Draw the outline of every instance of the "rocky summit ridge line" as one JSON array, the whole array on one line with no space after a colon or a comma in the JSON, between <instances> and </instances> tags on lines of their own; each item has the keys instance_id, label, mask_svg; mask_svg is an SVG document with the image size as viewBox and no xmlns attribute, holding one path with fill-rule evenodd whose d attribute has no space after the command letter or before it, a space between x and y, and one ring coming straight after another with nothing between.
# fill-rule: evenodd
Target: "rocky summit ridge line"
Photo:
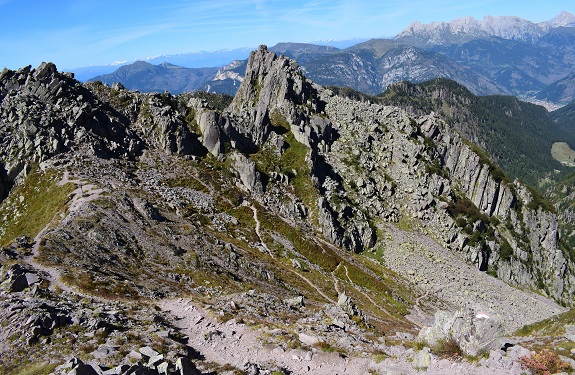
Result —
<instances>
[{"instance_id":1,"label":"rocky summit ridge line","mask_svg":"<svg viewBox=\"0 0 575 375\"><path fill-rule=\"evenodd\" d=\"M1 365L14 374L29 360L50 367L56 373L87 371L116 374L148 371L152 374L245 371L249 373L327 373L401 370L407 374L426 367L433 373L450 373L452 365L469 372L474 364L446 364L427 350L411 351L398 344L415 346L416 336L430 345L453 338L468 356L493 351L493 356L482 362L484 373L520 373L520 349L501 354L499 348L517 328L560 313L573 304L574 278L571 250L560 243L557 215L536 192L517 181L509 181L478 147L469 142L432 113L414 116L400 108L345 98L307 79L296 62L263 46L250 54L244 78L233 101L207 94L145 94L95 83L81 84L46 62L37 69L4 70L0 76L0 122L2 189L0 237L2 294Z\"/></svg>"}]
</instances>

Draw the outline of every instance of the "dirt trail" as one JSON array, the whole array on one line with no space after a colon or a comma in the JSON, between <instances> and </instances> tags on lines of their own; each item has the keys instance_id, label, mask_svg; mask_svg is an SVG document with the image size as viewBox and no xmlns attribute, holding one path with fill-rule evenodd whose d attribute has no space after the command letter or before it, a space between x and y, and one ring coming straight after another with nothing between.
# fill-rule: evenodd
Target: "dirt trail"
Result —
<instances>
[{"instance_id":1,"label":"dirt trail","mask_svg":"<svg viewBox=\"0 0 575 375\"><path fill-rule=\"evenodd\" d=\"M179 298L162 300L158 305L162 310L170 312L176 319L176 326L189 336L189 345L196 350L205 361L217 363L221 365L230 364L242 370L246 369L248 362L265 366L270 363L283 368L294 374L308 374L327 375L340 374L355 375L372 373L385 374L402 374L406 375L424 373L430 375L460 374L465 375L497 375L501 374L518 375L523 370L516 363L498 360L481 364L462 361L454 362L445 359L433 358L426 371L421 372L414 369L405 347L394 351L394 355L379 362L370 357L352 356L344 358L335 352L329 353L313 348L305 350L299 349L286 349L275 344L265 344L264 340L275 332L264 329L253 329L232 319L224 323L220 323L190 299ZM302 334L299 339L307 339Z\"/></svg>"},{"instance_id":2,"label":"dirt trail","mask_svg":"<svg viewBox=\"0 0 575 375\"><path fill-rule=\"evenodd\" d=\"M341 262L339 262L335 268L331 273L334 283L334 287L338 295L339 296L342 292L339 285L339 281L336 276L335 274L341 265Z\"/></svg>"},{"instance_id":3,"label":"dirt trail","mask_svg":"<svg viewBox=\"0 0 575 375\"><path fill-rule=\"evenodd\" d=\"M37 261L40 245L42 240L47 233L53 226L57 222L65 219L78 210L83 203L89 202L98 199L103 190L98 188L93 184L86 184L84 180L70 179L68 172L64 172L62 180L58 182L59 187L68 183L73 183L78 187L72 191L70 200L67 207L66 212L57 212L54 216L40 232L35 236L31 254L22 259L32 267L48 275L50 283L50 289L58 288L69 293L84 295L77 290L64 283L61 279L61 272L58 268L45 266Z\"/></svg>"},{"instance_id":4,"label":"dirt trail","mask_svg":"<svg viewBox=\"0 0 575 375\"><path fill-rule=\"evenodd\" d=\"M204 310L189 300L182 299L164 300L158 305L164 310L169 311L178 318L177 324L190 338L189 345L198 351L208 361L212 361L222 364L228 363L243 370L248 362L261 364L272 363L285 368L294 374L310 373L315 374L366 374L374 361L368 358L343 358L336 353L327 353L316 350L286 349L273 345L263 345L261 340L264 335L265 330L253 330L245 325L238 323L233 319L225 323L219 323Z\"/></svg>"},{"instance_id":5,"label":"dirt trail","mask_svg":"<svg viewBox=\"0 0 575 375\"><path fill-rule=\"evenodd\" d=\"M258 218L257 209L254 205L249 203L248 201L244 201L241 205L248 207L252 210L253 214L253 218L256 224L255 229L256 234L260 241L260 242L266 251L270 256L272 259L276 259L275 258L273 254L266 244L261 233L261 223Z\"/></svg>"},{"instance_id":6,"label":"dirt trail","mask_svg":"<svg viewBox=\"0 0 575 375\"><path fill-rule=\"evenodd\" d=\"M324 293L312 282L307 278L298 272L294 270L290 269L290 271L298 276L305 281L313 288L325 299L329 302L331 303L335 303L336 302Z\"/></svg>"}]
</instances>

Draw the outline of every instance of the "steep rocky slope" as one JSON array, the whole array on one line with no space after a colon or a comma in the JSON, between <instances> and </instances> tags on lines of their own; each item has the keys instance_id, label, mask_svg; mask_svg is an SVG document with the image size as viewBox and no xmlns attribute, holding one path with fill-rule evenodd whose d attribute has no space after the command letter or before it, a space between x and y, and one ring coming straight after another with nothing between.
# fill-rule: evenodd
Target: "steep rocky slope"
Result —
<instances>
[{"instance_id":1,"label":"steep rocky slope","mask_svg":"<svg viewBox=\"0 0 575 375\"><path fill-rule=\"evenodd\" d=\"M566 169L553 159L549 152L554 142L564 142L575 145L575 139L565 128L553 122L551 117L543 107L522 101L510 96L474 96L466 88L455 82L443 79L437 79L419 84L403 82L390 86L387 91L370 100L401 107L412 113L419 115L433 111L451 127L457 130L462 136L483 148L489 155L505 172L511 179L518 178L536 187L551 171Z\"/></svg>"},{"instance_id":2,"label":"steep rocky slope","mask_svg":"<svg viewBox=\"0 0 575 375\"><path fill-rule=\"evenodd\" d=\"M425 349L417 352L402 345L415 346L417 332L424 326L432 326L437 309L470 317L466 326L424 338L430 342L451 337L471 356L494 349L492 359L481 362L485 373L520 372L518 351L499 352L503 334L558 313L573 304L574 277L570 248L560 248L557 217L531 189L502 177L481 151L432 113L414 115L402 109L343 97L308 80L296 62L261 47L251 54L241 86L233 100L202 94L144 94L94 83L82 85L50 64L3 73L0 78L3 200L0 206L0 230L3 321L0 336L7 344L0 348L2 367L15 374L27 362L61 364L73 356L116 375L128 371L161 371L178 368L180 373L242 371L251 372L322 373L400 370L409 373L425 367L436 373L448 373L456 366L467 372L476 365L445 363ZM53 371L63 373L85 366L76 360Z\"/></svg>"}]
</instances>

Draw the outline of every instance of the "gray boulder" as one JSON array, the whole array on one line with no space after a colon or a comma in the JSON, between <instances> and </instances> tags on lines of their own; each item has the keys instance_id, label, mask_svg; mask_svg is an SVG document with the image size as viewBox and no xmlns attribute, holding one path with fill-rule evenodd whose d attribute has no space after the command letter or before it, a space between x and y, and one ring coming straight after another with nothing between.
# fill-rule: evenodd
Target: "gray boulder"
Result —
<instances>
[{"instance_id":1,"label":"gray boulder","mask_svg":"<svg viewBox=\"0 0 575 375\"><path fill-rule=\"evenodd\" d=\"M36 283L40 282L40 279L37 273L31 271L24 268L18 264L13 264L15 265L11 266L7 273L8 279L10 280L9 287L10 292L20 292Z\"/></svg>"},{"instance_id":2,"label":"gray boulder","mask_svg":"<svg viewBox=\"0 0 575 375\"><path fill-rule=\"evenodd\" d=\"M238 152L234 152L231 156L235 170L236 170L243 185L251 192L258 194L262 194L264 191L264 187L262 181L260 172L258 171L254 162L250 159L244 155Z\"/></svg>"},{"instance_id":3,"label":"gray boulder","mask_svg":"<svg viewBox=\"0 0 575 375\"><path fill-rule=\"evenodd\" d=\"M426 370L431 364L431 353L430 348L426 347L416 353L413 359L412 366L415 369L419 371L422 370Z\"/></svg>"},{"instance_id":4,"label":"gray boulder","mask_svg":"<svg viewBox=\"0 0 575 375\"><path fill-rule=\"evenodd\" d=\"M149 346L145 346L138 349L139 352L144 356L151 358L157 357L160 353L159 353L150 347Z\"/></svg>"},{"instance_id":5,"label":"gray boulder","mask_svg":"<svg viewBox=\"0 0 575 375\"><path fill-rule=\"evenodd\" d=\"M473 356L477 356L482 352L487 352L500 347L500 341L504 333L504 329L502 321L493 313L479 308L466 308L459 310L452 314L444 311L438 311L435 316L434 326L422 328L419 334L419 338L425 341L431 346L437 345L441 340L454 340L459 346L464 354Z\"/></svg>"}]
</instances>

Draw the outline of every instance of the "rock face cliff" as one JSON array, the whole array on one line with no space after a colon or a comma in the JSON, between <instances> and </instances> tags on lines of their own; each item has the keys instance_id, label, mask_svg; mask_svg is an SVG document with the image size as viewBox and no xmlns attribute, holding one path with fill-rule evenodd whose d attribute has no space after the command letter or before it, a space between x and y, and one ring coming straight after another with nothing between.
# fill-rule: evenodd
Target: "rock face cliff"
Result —
<instances>
[{"instance_id":1,"label":"rock face cliff","mask_svg":"<svg viewBox=\"0 0 575 375\"><path fill-rule=\"evenodd\" d=\"M413 115L400 108L343 97L306 79L296 62L261 47L250 55L245 78L231 104L218 96L145 94L91 82L82 86L69 75L58 73L52 64L1 73L0 82L2 148L0 155L3 200L0 205L1 288L25 290L37 283L38 295L48 306L58 290L106 299L162 301L156 309L141 303L141 308L157 311L155 335L167 345L180 336L164 331L166 298L188 295L212 308L234 328L241 321L279 329L270 334L314 348L332 344L351 354L385 349L375 338L401 331L398 337L410 337L431 320L434 310L485 309L498 318L497 328L507 332L564 310L557 302L572 306L575 281L569 248L561 247L556 213L530 188L507 179L482 151L432 113ZM213 330L202 339L211 344L226 337L222 330ZM6 347L0 351L13 367L20 352ZM54 332L34 330L26 336L33 343ZM53 340L49 349L65 356L60 340ZM26 281L7 268L17 262ZM0 330L1 338L15 337L12 329ZM85 321L78 321L74 329L93 329ZM7 307L18 303L17 298L7 297ZM139 326L143 318L129 310ZM286 343L275 342L287 356ZM27 318L17 315L22 327Z\"/></svg>"},{"instance_id":2,"label":"rock face cliff","mask_svg":"<svg viewBox=\"0 0 575 375\"><path fill-rule=\"evenodd\" d=\"M310 213L317 212L317 222L324 236L334 243L350 250L361 251L372 248L376 242L376 224L382 221L397 222L406 217L416 218L419 224L433 232L440 242L480 269L517 286L540 289L562 303L570 304L573 287L573 269L569 262L569 249L559 247L557 215L548 207L540 203L538 194L517 182L510 182L478 147L464 140L455 130L447 128L439 119L429 115L415 118L397 109L369 103L342 99L328 90L307 82L294 62L261 48L250 56L246 77L225 115L228 126L249 139L252 146L261 149L280 138L272 118L281 119L293 134L295 139L310 148L306 159L310 166L309 174L319 198L308 206Z\"/></svg>"}]
</instances>

